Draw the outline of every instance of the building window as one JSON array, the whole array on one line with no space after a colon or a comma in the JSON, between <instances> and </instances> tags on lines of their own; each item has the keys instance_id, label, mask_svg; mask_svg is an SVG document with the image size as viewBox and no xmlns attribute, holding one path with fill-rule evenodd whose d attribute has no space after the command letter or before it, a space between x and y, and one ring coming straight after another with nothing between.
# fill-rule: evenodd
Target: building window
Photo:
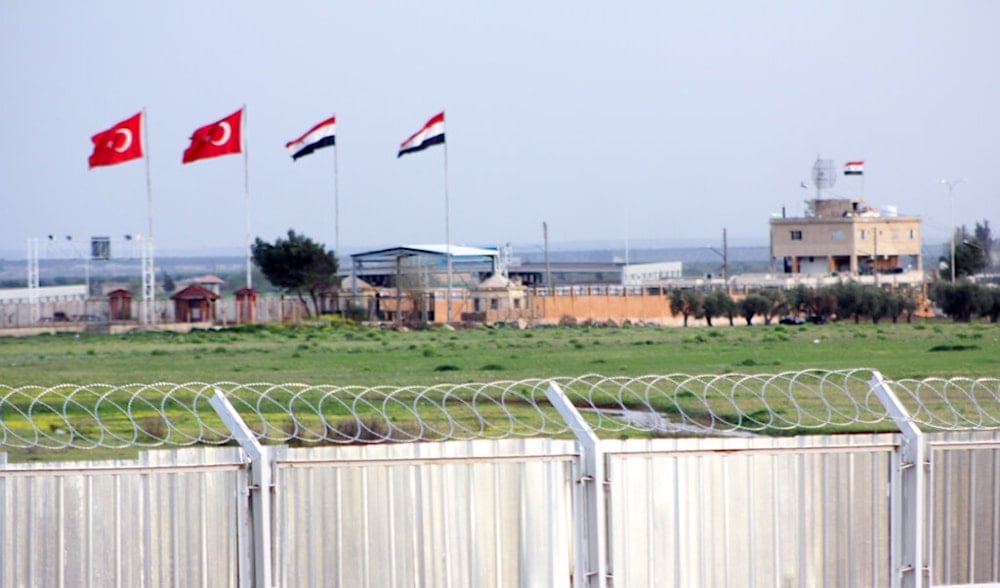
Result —
<instances>
[{"instance_id":1,"label":"building window","mask_svg":"<svg viewBox=\"0 0 1000 588\"><path fill-rule=\"evenodd\" d=\"M844 231L841 229L833 229L830 233L830 237L832 241L842 241L844 238Z\"/></svg>"},{"instance_id":2,"label":"building window","mask_svg":"<svg viewBox=\"0 0 1000 588\"><path fill-rule=\"evenodd\" d=\"M909 232L909 238L910 240L914 240L915 238L915 231L914 229L910 229Z\"/></svg>"},{"instance_id":3,"label":"building window","mask_svg":"<svg viewBox=\"0 0 1000 588\"><path fill-rule=\"evenodd\" d=\"M866 229L861 229L860 232L860 240L865 240L866 238Z\"/></svg>"},{"instance_id":4,"label":"building window","mask_svg":"<svg viewBox=\"0 0 1000 588\"><path fill-rule=\"evenodd\" d=\"M790 230L791 240L794 241L801 241L803 237L802 235L802 231L800 230L792 230L791 232Z\"/></svg>"}]
</instances>

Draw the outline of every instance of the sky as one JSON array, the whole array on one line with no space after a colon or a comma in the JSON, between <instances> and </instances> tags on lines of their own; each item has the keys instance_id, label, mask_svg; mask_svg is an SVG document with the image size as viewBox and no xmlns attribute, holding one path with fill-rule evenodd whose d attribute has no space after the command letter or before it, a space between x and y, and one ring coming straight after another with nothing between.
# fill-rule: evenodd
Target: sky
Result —
<instances>
[{"instance_id":1,"label":"sky","mask_svg":"<svg viewBox=\"0 0 1000 588\"><path fill-rule=\"evenodd\" d=\"M989 0L696 2L556 0L378 2L217 0L48 2L5 0L0 9L0 258L24 259L28 239L111 237L149 234L150 218L158 256L245 251L248 234L272 242L291 229L347 253L400 244L444 243L446 227L455 245L542 247L544 221L551 243L717 244L725 227L731 245L768 243L768 217L783 210L797 216L815 192L801 187L817 158L833 160L838 177L829 197L861 196L874 206L895 205L900 213L922 216L924 240L945 242L953 225L1000 224L1000 66L999 3ZM91 136L145 109L148 160L87 170ZM246 153L180 164L194 130L246 105ZM337 146L292 162L283 145L330 115L337 115ZM446 145L396 158L400 143L442 109L446 114ZM839 174L848 160L865 160L862 179ZM951 192L941 179L964 179Z\"/></svg>"}]
</instances>

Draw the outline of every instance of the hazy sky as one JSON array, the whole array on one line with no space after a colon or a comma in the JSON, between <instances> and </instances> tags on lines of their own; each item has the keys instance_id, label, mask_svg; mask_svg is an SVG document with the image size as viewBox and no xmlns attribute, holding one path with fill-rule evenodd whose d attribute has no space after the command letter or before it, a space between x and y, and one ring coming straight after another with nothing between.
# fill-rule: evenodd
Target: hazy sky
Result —
<instances>
[{"instance_id":1,"label":"hazy sky","mask_svg":"<svg viewBox=\"0 0 1000 588\"><path fill-rule=\"evenodd\" d=\"M247 105L251 234L272 241L291 228L334 247L333 150L326 149L292 163L283 145L332 113L337 115L341 251L396 244L443 242L445 177L449 194L451 237L456 245L541 244L544 220L553 242L718 240L725 226L732 244L744 240L767 244L768 216L784 207L796 215L813 192L800 188L818 155L835 161L838 177L833 195L862 195L871 203L924 217L924 240L946 240L950 223L948 190L939 179L967 177L953 192L956 225L987 218L1000 229L1000 34L1000 3L993 1L768 2L560 1L284 2L179 0L170 2L5 0L0 7L0 257L23 257L29 237L147 234L146 168L142 160L88 171L91 135L146 108L155 236L159 254L244 247L244 157L230 156L181 165L181 155L193 130ZM447 150L438 147L396 159L398 144L441 109L446 110ZM865 181L840 176L844 161L865 159Z\"/></svg>"}]
</instances>

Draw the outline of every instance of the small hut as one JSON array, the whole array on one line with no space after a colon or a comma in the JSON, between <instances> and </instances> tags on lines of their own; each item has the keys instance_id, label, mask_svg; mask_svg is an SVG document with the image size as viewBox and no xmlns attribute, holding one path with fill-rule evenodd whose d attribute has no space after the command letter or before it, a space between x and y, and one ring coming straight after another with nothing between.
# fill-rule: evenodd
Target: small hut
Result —
<instances>
[{"instance_id":1,"label":"small hut","mask_svg":"<svg viewBox=\"0 0 1000 588\"><path fill-rule=\"evenodd\" d=\"M129 291L125 289L116 289L108 293L109 311L109 319L112 321L129 321L132 317L131 311L132 307L133 294Z\"/></svg>"},{"instance_id":2,"label":"small hut","mask_svg":"<svg viewBox=\"0 0 1000 588\"><path fill-rule=\"evenodd\" d=\"M256 311L258 296L258 292L250 287L243 287L235 292L236 310L236 323L253 323L256 319Z\"/></svg>"},{"instance_id":3,"label":"small hut","mask_svg":"<svg viewBox=\"0 0 1000 588\"><path fill-rule=\"evenodd\" d=\"M176 322L211 322L215 320L216 302L221 296L195 283L170 296L174 303L174 316Z\"/></svg>"},{"instance_id":4,"label":"small hut","mask_svg":"<svg viewBox=\"0 0 1000 588\"><path fill-rule=\"evenodd\" d=\"M525 295L526 289L521 285L499 274L494 274L481 282L469 291L473 302L473 312L464 314L462 319L477 322L493 322L499 320L512 320L520 317L525 306Z\"/></svg>"}]
</instances>

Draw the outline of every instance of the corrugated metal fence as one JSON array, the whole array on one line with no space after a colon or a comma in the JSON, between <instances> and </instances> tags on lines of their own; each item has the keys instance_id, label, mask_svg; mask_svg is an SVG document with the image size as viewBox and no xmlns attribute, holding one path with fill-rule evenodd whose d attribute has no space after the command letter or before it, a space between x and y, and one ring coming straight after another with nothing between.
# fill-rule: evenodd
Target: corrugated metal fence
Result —
<instances>
[{"instance_id":1,"label":"corrugated metal fence","mask_svg":"<svg viewBox=\"0 0 1000 588\"><path fill-rule=\"evenodd\" d=\"M144 452L138 461L6 465L0 453L0 586L429 586L812 586L835 587L958 585L1000 583L1000 430L922 434L923 458L911 466L907 433L764 437L756 436L586 440L586 426L568 419L578 440L538 438L350 445L299 448L286 446L193 448ZM261 509L255 497L271 503L265 521L255 520ZM927 476L910 486L907 476L920 470ZM912 550L920 569L907 569ZM265 566L257 548L267 545ZM254 485L265 479L265 493ZM270 472L260 479L259 466Z\"/></svg>"},{"instance_id":2,"label":"corrugated metal fence","mask_svg":"<svg viewBox=\"0 0 1000 588\"><path fill-rule=\"evenodd\" d=\"M248 586L252 572L246 552L249 538L247 505L238 498L246 493L246 470L241 449L230 447L144 452L138 461L8 464L0 470L0 557L0 587L97 586Z\"/></svg>"}]
</instances>

